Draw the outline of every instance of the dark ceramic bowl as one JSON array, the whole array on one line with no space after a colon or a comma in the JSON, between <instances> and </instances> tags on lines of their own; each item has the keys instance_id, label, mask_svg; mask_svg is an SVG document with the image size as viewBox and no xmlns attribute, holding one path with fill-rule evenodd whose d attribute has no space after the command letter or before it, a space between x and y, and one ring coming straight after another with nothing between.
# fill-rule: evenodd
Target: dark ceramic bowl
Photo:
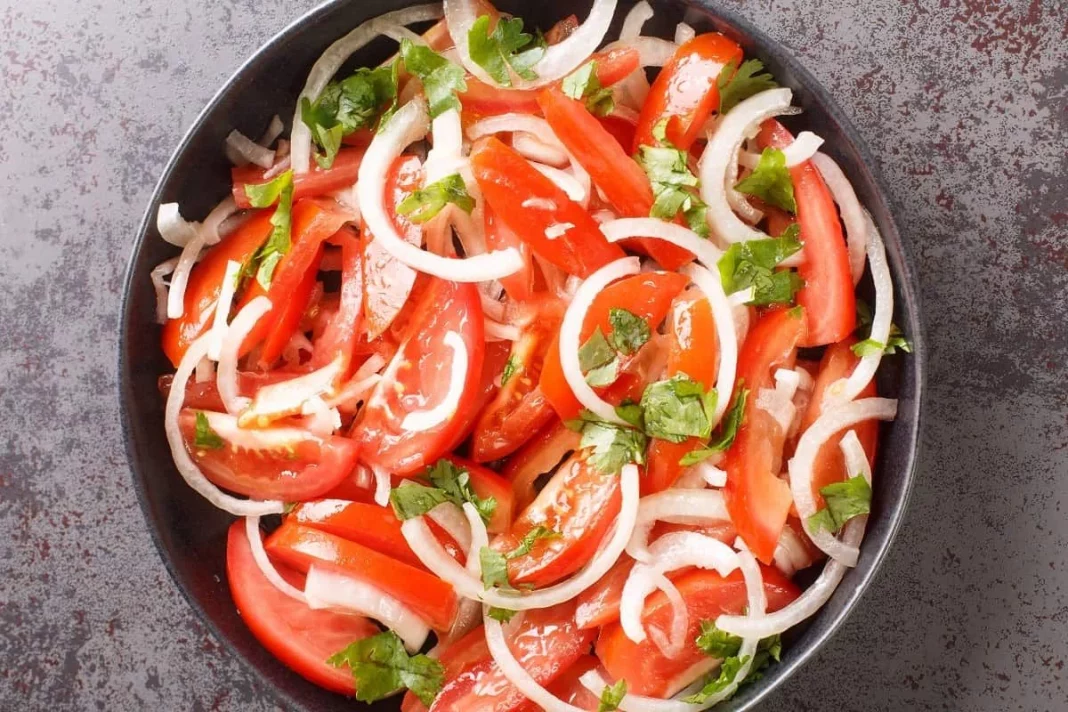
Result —
<instances>
[{"instance_id":1,"label":"dark ceramic bowl","mask_svg":"<svg viewBox=\"0 0 1068 712\"><path fill-rule=\"evenodd\" d=\"M258 135L276 112L288 121L309 67L328 44L364 20L407 4L404 0L336 0L311 11L269 41L231 77L195 121L166 166L142 222L127 271L121 328L120 387L123 426L134 484L160 554L183 594L219 639L291 708L309 710L352 710L352 701L322 690L287 669L258 644L235 611L225 577L225 532L231 517L211 507L183 483L171 461L163 427L163 403L156 386L158 376L172 370L161 351L149 273L153 266L173 255L176 250L160 239L154 226L158 204L177 200L186 216L201 217L229 191L229 167L222 150L226 134L235 127L248 135ZM850 177L861 200L871 211L885 239L895 285L896 321L913 340L914 354L886 360L880 374L881 393L899 398L898 420L884 426L875 479L875 506L858 567L849 573L830 602L804 628L792 634L781 664L773 666L759 683L749 686L724 708L735 710L751 709L822 647L856 604L883 559L903 516L916 462L925 353L915 278L908 254L891 216L889 202L874 171L871 157L839 107L786 50L739 17L712 2L654 2L659 13L645 28L667 38L678 21L686 20L699 31L719 30L739 40L748 55L761 58L780 82L794 89L794 101L806 110L789 125L813 130L826 139L826 148ZM576 9L570 2L519 3L505 0L500 6L543 28ZM393 51L390 41L378 40L355 56L359 64L374 65ZM618 8L612 38L631 3ZM395 700L376 704L380 710L397 708Z\"/></svg>"}]
</instances>

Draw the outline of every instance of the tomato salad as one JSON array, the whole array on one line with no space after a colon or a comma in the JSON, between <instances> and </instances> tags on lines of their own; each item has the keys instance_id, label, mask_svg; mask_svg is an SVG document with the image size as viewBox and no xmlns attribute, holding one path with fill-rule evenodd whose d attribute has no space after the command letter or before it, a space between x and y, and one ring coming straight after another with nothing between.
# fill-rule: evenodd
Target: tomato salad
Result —
<instances>
[{"instance_id":1,"label":"tomato salad","mask_svg":"<svg viewBox=\"0 0 1068 712\"><path fill-rule=\"evenodd\" d=\"M159 206L158 231L182 253L154 269L164 352L177 370L161 379L167 437L179 474L212 504L236 516L227 540L227 576L238 612L260 642L295 672L325 688L366 701L403 694L403 710L700 710L727 699L780 657L780 635L817 612L856 561L872 499L871 478L881 422L895 417L896 401L879 397L873 380L884 354L909 349L893 321L893 289L880 233L816 134L792 132L777 119L799 113L787 89L728 37L679 24L674 42L640 34L652 8L642 1L626 16L619 40L604 42L617 3L597 0L585 21L567 17L542 35L480 0L449 0L390 12L354 29L327 49L309 73L288 134L277 116L259 141L231 132L232 191L201 223L185 220L175 203ZM382 35L399 43L395 56L379 66L339 74L349 56ZM855 297L856 284L870 271L874 307ZM793 577L815 565L823 569L804 590Z\"/></svg>"}]
</instances>

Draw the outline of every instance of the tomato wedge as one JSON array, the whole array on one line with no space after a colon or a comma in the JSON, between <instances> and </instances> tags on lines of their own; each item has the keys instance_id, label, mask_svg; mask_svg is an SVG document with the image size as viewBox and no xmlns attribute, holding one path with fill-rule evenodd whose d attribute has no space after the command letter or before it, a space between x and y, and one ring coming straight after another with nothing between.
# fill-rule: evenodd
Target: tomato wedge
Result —
<instances>
[{"instance_id":1,"label":"tomato wedge","mask_svg":"<svg viewBox=\"0 0 1068 712\"><path fill-rule=\"evenodd\" d=\"M680 274L668 272L652 272L625 278L608 286L596 297L587 311L580 336L580 343L584 343L599 326L607 336L611 327L609 316L612 308L622 308L644 319L654 333L663 320L675 296L686 286L688 279ZM554 340L548 351L539 382L539 387L551 404L559 417L564 421L575 418L581 410L581 405L574 396L564 377L559 354L558 340Z\"/></svg>"},{"instance_id":2,"label":"tomato wedge","mask_svg":"<svg viewBox=\"0 0 1068 712\"><path fill-rule=\"evenodd\" d=\"M481 498L493 497L496 502L497 506L493 516L487 524L487 530L491 533L497 533L507 530L511 525L514 508L514 498L510 484L505 478L488 468L462 457L450 454L445 456L447 460L468 472L472 489Z\"/></svg>"},{"instance_id":3,"label":"tomato wedge","mask_svg":"<svg viewBox=\"0 0 1068 712\"><path fill-rule=\"evenodd\" d=\"M324 169L313 163L309 171L305 173L295 173L293 180L293 200L297 201L303 198L321 196L332 192L350 187L356 183L359 167L364 155L364 149L347 148L340 150L331 167ZM245 191L245 185L258 185L270 181L265 176L267 170L252 164L231 169L233 183L232 194L239 208L247 209L251 206Z\"/></svg>"},{"instance_id":4,"label":"tomato wedge","mask_svg":"<svg viewBox=\"0 0 1068 712\"><path fill-rule=\"evenodd\" d=\"M484 197L497 218L531 248L534 253L567 272L584 278L606 264L625 256L620 248L607 242L595 221L583 207L569 198L566 193L548 178L537 171L516 151L495 138L481 140L472 150L470 156L473 171Z\"/></svg>"},{"instance_id":5,"label":"tomato wedge","mask_svg":"<svg viewBox=\"0 0 1068 712\"><path fill-rule=\"evenodd\" d=\"M200 383L191 378L187 383L183 407L187 409L220 412L224 412L225 408L218 390L217 381L214 379ZM250 398L254 397L261 387L300 376L301 372L278 369L266 373L242 371L238 372L238 389L239 395ZM174 374L164 374L158 378L158 387L164 399L168 397Z\"/></svg>"},{"instance_id":6,"label":"tomato wedge","mask_svg":"<svg viewBox=\"0 0 1068 712\"><path fill-rule=\"evenodd\" d=\"M547 688L552 694L563 701L580 709L595 712L600 708L600 698L585 687L580 681L581 676L587 672L599 667L599 661L593 655L584 655L569 668Z\"/></svg>"},{"instance_id":7,"label":"tomato wedge","mask_svg":"<svg viewBox=\"0 0 1068 712\"><path fill-rule=\"evenodd\" d=\"M806 308L807 334L800 346L820 346L846 339L855 328L855 296L845 240L835 203L817 168L809 160L790 169L794 190L804 258L798 270L805 284L797 294L797 303ZM793 143L793 135L773 118L763 123L757 145L781 149Z\"/></svg>"},{"instance_id":8,"label":"tomato wedge","mask_svg":"<svg viewBox=\"0 0 1068 712\"><path fill-rule=\"evenodd\" d=\"M387 368L386 375L370 397L352 437L365 446L364 458L367 463L398 475L414 472L435 461L455 444L454 439L464 426L468 413L477 405L485 348L482 311L477 289L473 284L462 284L433 279L414 312L405 341ZM452 385L451 367L455 354L445 342L448 333L459 334L467 353L467 368L459 400L451 415L430 428L409 429L404 427L404 420L409 414L434 408L444 402Z\"/></svg>"},{"instance_id":9,"label":"tomato wedge","mask_svg":"<svg viewBox=\"0 0 1068 712\"><path fill-rule=\"evenodd\" d=\"M536 496L535 486L538 478L547 473L551 472L561 464L565 458L577 449L580 441L580 435L568 428L561 422L557 421L545 427L530 440L517 452L508 459L501 471L503 477L511 481L516 509L525 509Z\"/></svg>"},{"instance_id":10,"label":"tomato wedge","mask_svg":"<svg viewBox=\"0 0 1068 712\"><path fill-rule=\"evenodd\" d=\"M315 340L311 363L314 368L324 367L340 356L343 361L342 373L348 374L361 327L364 296L364 249L359 238L351 228L345 227L334 236L341 244L341 286L337 309L330 315L320 335Z\"/></svg>"},{"instance_id":11,"label":"tomato wedge","mask_svg":"<svg viewBox=\"0 0 1068 712\"><path fill-rule=\"evenodd\" d=\"M796 358L797 345L804 339L805 325L803 309L780 309L767 311L752 327L740 351L737 379L749 392L744 411L742 424L726 458L727 483L724 493L728 510L741 536L755 556L764 563L770 563L792 502L788 484L779 478L785 435L773 417L755 405L760 389L774 387L773 373L778 367L791 368Z\"/></svg>"},{"instance_id":12,"label":"tomato wedge","mask_svg":"<svg viewBox=\"0 0 1068 712\"><path fill-rule=\"evenodd\" d=\"M241 618L259 642L279 660L292 670L311 682L338 693L348 695L355 694L354 678L347 668L338 668L326 663L327 658L356 641L375 635L378 631L377 626L365 617L324 610L315 610L283 593L265 578L254 560L246 533L244 519L239 519L230 526L227 538L226 573L231 593ZM279 574L298 589L304 589L303 576L285 567L276 565Z\"/></svg>"},{"instance_id":13,"label":"tomato wedge","mask_svg":"<svg viewBox=\"0 0 1068 712\"><path fill-rule=\"evenodd\" d=\"M431 574L352 541L287 520L266 540L265 547L271 555L292 568L306 574L312 564L369 582L411 608L437 630L447 630L450 626L457 609L457 598L451 586Z\"/></svg>"},{"instance_id":14,"label":"tomato wedge","mask_svg":"<svg viewBox=\"0 0 1068 712\"><path fill-rule=\"evenodd\" d=\"M629 692L644 696L667 697L682 689L700 674L700 663L708 661L708 670L716 663L694 645L687 646L677 658L665 657L650 639L638 645L627 638L619 624L615 623L602 629L596 644L596 654L613 679L627 679ZM690 622L685 639L691 641L699 635L701 621L714 620L719 614L741 614L748 604L745 581L739 570L725 578L712 571L696 570L673 581L686 603ZM797 598L800 592L796 586L774 568L761 567L769 612L774 612ZM673 608L664 593L658 590L647 599L643 614L645 628L658 627L664 632L669 631Z\"/></svg>"},{"instance_id":15,"label":"tomato wedge","mask_svg":"<svg viewBox=\"0 0 1068 712\"><path fill-rule=\"evenodd\" d=\"M657 146L652 130L662 120L667 119L666 137L675 147L687 151L699 137L702 128L708 118L719 106L719 93L717 80L724 66L730 62L741 63L744 54L739 44L719 33L713 32L696 36L680 46L672 58L662 69L653 83L640 113L633 148L635 154L641 145Z\"/></svg>"},{"instance_id":16,"label":"tomato wedge","mask_svg":"<svg viewBox=\"0 0 1068 712\"><path fill-rule=\"evenodd\" d=\"M271 211L260 211L212 248L191 271L184 296L184 310L182 318L168 320L162 330L162 349L176 368L189 345L208 328L220 293L228 262L232 260L244 264L249 261L271 233Z\"/></svg>"},{"instance_id":17,"label":"tomato wedge","mask_svg":"<svg viewBox=\"0 0 1068 712\"><path fill-rule=\"evenodd\" d=\"M536 540L531 552L509 560L509 577L513 584L531 584L537 587L547 586L575 572L591 558L620 509L621 494L619 477L602 473L587 462L584 453L577 453L564 463L534 500L517 518L509 534L495 540L493 547L504 552L513 550L526 534L537 525L556 531L561 536Z\"/></svg>"},{"instance_id":18,"label":"tomato wedge","mask_svg":"<svg viewBox=\"0 0 1068 712\"><path fill-rule=\"evenodd\" d=\"M195 446L196 417L194 411L185 408L179 418L179 426L188 452L209 480L221 488L257 499L279 499L292 502L313 499L329 491L341 482L355 466L359 450L359 445L346 438L334 436L319 438L309 433L298 440L287 442L283 448L251 450L231 443L223 436L223 445L215 450ZM276 429L264 429L269 433Z\"/></svg>"},{"instance_id":19,"label":"tomato wedge","mask_svg":"<svg viewBox=\"0 0 1068 712\"><path fill-rule=\"evenodd\" d=\"M499 280L505 291L512 300L523 301L530 299L535 293L535 271L530 246L509 229L496 215L488 204L484 208L484 223L487 246L491 250L502 250L510 247L519 251L524 265L520 270Z\"/></svg>"},{"instance_id":20,"label":"tomato wedge","mask_svg":"<svg viewBox=\"0 0 1068 712\"><path fill-rule=\"evenodd\" d=\"M549 88L538 93L538 102L545 117L562 143L588 173L618 214L625 216L647 217L652 209L654 198L650 183L645 173L605 127L586 108L583 103L569 97L557 88ZM647 254L668 269L677 269L693 259L690 253L672 244L650 238L633 241Z\"/></svg>"}]
</instances>

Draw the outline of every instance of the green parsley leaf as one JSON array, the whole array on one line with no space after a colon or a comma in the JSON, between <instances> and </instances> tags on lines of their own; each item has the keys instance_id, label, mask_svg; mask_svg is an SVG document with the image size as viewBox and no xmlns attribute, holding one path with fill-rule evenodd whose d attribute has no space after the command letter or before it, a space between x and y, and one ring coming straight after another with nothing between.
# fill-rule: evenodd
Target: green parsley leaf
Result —
<instances>
[{"instance_id":1,"label":"green parsley leaf","mask_svg":"<svg viewBox=\"0 0 1068 712\"><path fill-rule=\"evenodd\" d=\"M386 631L374 636L357 641L327 659L327 663L338 668L348 666L356 683L356 700L372 702L382 699L406 688L412 691L425 705L430 706L444 683L444 668L440 662L421 654L409 656L400 638L393 631Z\"/></svg>"},{"instance_id":2,"label":"green parsley leaf","mask_svg":"<svg viewBox=\"0 0 1068 712\"><path fill-rule=\"evenodd\" d=\"M467 502L472 503L484 521L489 521L496 510L497 503L494 497L480 498L470 486L470 477L467 471L446 459L442 458L427 468L423 476L429 480L432 486L416 482L406 482L390 491L390 500L397 517L403 521L425 514L438 505L448 501L460 506Z\"/></svg>"},{"instance_id":3,"label":"green parsley leaf","mask_svg":"<svg viewBox=\"0 0 1068 712\"><path fill-rule=\"evenodd\" d=\"M607 685L602 692L599 702L597 712L615 712L618 708L623 698L627 693L627 683L625 679L621 679L612 685Z\"/></svg>"},{"instance_id":4,"label":"green parsley leaf","mask_svg":"<svg viewBox=\"0 0 1068 712\"><path fill-rule=\"evenodd\" d=\"M738 430L743 420L745 404L748 394L748 389L740 388L734 404L726 413L718 428L717 433L706 446L694 450L681 457L679 463L683 466L691 466L717 453L725 451L732 445Z\"/></svg>"},{"instance_id":5,"label":"green parsley leaf","mask_svg":"<svg viewBox=\"0 0 1068 712\"><path fill-rule=\"evenodd\" d=\"M509 581L507 567L507 560L504 555L488 546L480 548L479 556L483 582L486 589L497 587L511 589L512 587Z\"/></svg>"},{"instance_id":6,"label":"green parsley leaf","mask_svg":"<svg viewBox=\"0 0 1068 712\"><path fill-rule=\"evenodd\" d=\"M644 414L644 431L650 436L676 443L681 442L689 437L708 438L711 433L711 418L718 398L714 388L706 392L701 384L692 380L685 373L679 373L670 379L656 382L648 385L642 395L641 404Z\"/></svg>"},{"instance_id":7,"label":"green parsley leaf","mask_svg":"<svg viewBox=\"0 0 1068 712\"><path fill-rule=\"evenodd\" d=\"M614 101L611 89L602 87L596 72L596 61L590 61L566 77L562 83L562 90L568 96L574 99L583 101L590 112L596 116L606 116L614 111Z\"/></svg>"},{"instance_id":8,"label":"green parsley leaf","mask_svg":"<svg viewBox=\"0 0 1068 712\"><path fill-rule=\"evenodd\" d=\"M196 411L195 418L195 428L194 443L195 447L206 449L221 449L224 445L224 440L211 428L206 415L203 411Z\"/></svg>"},{"instance_id":9,"label":"green parsley leaf","mask_svg":"<svg viewBox=\"0 0 1068 712\"><path fill-rule=\"evenodd\" d=\"M517 372L521 372L522 367L522 363L517 359L515 355L510 355L508 360L505 365L501 377L501 386L503 387Z\"/></svg>"},{"instance_id":10,"label":"green parsley leaf","mask_svg":"<svg viewBox=\"0 0 1068 712\"><path fill-rule=\"evenodd\" d=\"M710 677L698 692L684 698L685 702L696 704L705 704L709 698L723 691L734 682L743 664L747 661L748 657L740 658L732 656L723 660L715 677Z\"/></svg>"},{"instance_id":11,"label":"green parsley leaf","mask_svg":"<svg viewBox=\"0 0 1068 712\"><path fill-rule=\"evenodd\" d=\"M561 533L546 527L539 525L534 527L526 533L516 548L506 554L505 558L509 560L528 554L529 554L537 540L544 539L557 539L562 537Z\"/></svg>"},{"instance_id":12,"label":"green parsley leaf","mask_svg":"<svg viewBox=\"0 0 1068 712\"><path fill-rule=\"evenodd\" d=\"M291 214L293 198L293 171L289 170L280 175L281 186L278 190L277 205L270 220L272 231L266 242L259 249L253 259L252 264L258 264L256 279L265 290L270 288L276 266L291 247Z\"/></svg>"},{"instance_id":13,"label":"green parsley leaf","mask_svg":"<svg viewBox=\"0 0 1068 712\"><path fill-rule=\"evenodd\" d=\"M396 515L401 520L406 520L421 516L443 503L450 501L442 489L408 481L390 491L390 501Z\"/></svg>"},{"instance_id":14,"label":"green parsley leaf","mask_svg":"<svg viewBox=\"0 0 1068 712\"><path fill-rule=\"evenodd\" d=\"M582 430L582 436L580 440L580 448L593 448L587 459L593 467L605 474L618 474L625 465L631 463L644 464L647 441L645 434L638 430L617 426L613 424L600 422L586 422Z\"/></svg>"},{"instance_id":15,"label":"green parsley leaf","mask_svg":"<svg viewBox=\"0 0 1068 712\"><path fill-rule=\"evenodd\" d=\"M696 641L697 647L707 655L722 659L737 656L742 643L742 639L718 629L712 620L701 621L701 632Z\"/></svg>"},{"instance_id":16,"label":"green parsley leaf","mask_svg":"<svg viewBox=\"0 0 1068 712\"><path fill-rule=\"evenodd\" d=\"M762 672L772 660L779 661L781 654L781 637L777 635L761 640L745 678L736 680L741 668L749 658L737 657L741 644L741 639L718 630L711 621L703 621L702 626L702 633L697 640L698 647L711 656L723 659L719 670L715 677L709 677L704 686L699 692L686 698L685 701L697 704L705 704L710 697L719 693L736 681L738 687L754 682L762 677Z\"/></svg>"},{"instance_id":17,"label":"green parsley leaf","mask_svg":"<svg viewBox=\"0 0 1068 712\"><path fill-rule=\"evenodd\" d=\"M763 72L764 66L759 59L751 59L743 62L739 67L735 61L729 62L721 71L717 80L720 98L719 114L726 114L739 103L752 96L768 89L776 88L778 85L771 75Z\"/></svg>"},{"instance_id":18,"label":"green parsley leaf","mask_svg":"<svg viewBox=\"0 0 1068 712\"><path fill-rule=\"evenodd\" d=\"M735 185L737 191L758 197L766 203L776 206L791 213L796 213L797 209L792 181L784 153L780 150L769 147L763 150L757 166L751 174Z\"/></svg>"},{"instance_id":19,"label":"green parsley leaf","mask_svg":"<svg viewBox=\"0 0 1068 712\"><path fill-rule=\"evenodd\" d=\"M413 222L419 224L425 223L434 217L449 203L453 203L469 215L475 206L475 201L467 192L465 182L459 174L452 174L413 192L397 205L396 212L407 217Z\"/></svg>"},{"instance_id":20,"label":"green parsley leaf","mask_svg":"<svg viewBox=\"0 0 1068 712\"><path fill-rule=\"evenodd\" d=\"M753 287L753 296L748 304L761 305L793 302L795 294L804 283L795 270L773 269L782 261L801 249L798 226L794 224L788 227L779 238L749 240L732 244L719 260L718 268L725 291L729 294Z\"/></svg>"},{"instance_id":21,"label":"green parsley leaf","mask_svg":"<svg viewBox=\"0 0 1068 712\"><path fill-rule=\"evenodd\" d=\"M709 237L709 228L704 219L707 209L696 193L699 183L698 178L689 170L687 153L674 147L667 140L664 133L665 120L655 126L653 132L661 146L640 146L636 159L650 179L654 195L654 202L649 216L672 220L681 211L693 231L704 237Z\"/></svg>"},{"instance_id":22,"label":"green parsley leaf","mask_svg":"<svg viewBox=\"0 0 1068 712\"><path fill-rule=\"evenodd\" d=\"M859 474L847 480L827 485L819 490L827 506L809 517L808 523L814 532L824 528L835 534L852 518L870 513L872 493L870 486L863 476Z\"/></svg>"},{"instance_id":23,"label":"green parsley leaf","mask_svg":"<svg viewBox=\"0 0 1068 712\"><path fill-rule=\"evenodd\" d=\"M460 110L461 106L457 93L466 91L467 87L464 79L465 71L427 46L414 44L410 39L404 38L400 45L400 55L407 71L419 78L421 82L428 101L430 117L435 118L446 111L452 109Z\"/></svg>"},{"instance_id":24,"label":"green parsley leaf","mask_svg":"<svg viewBox=\"0 0 1068 712\"><path fill-rule=\"evenodd\" d=\"M856 328L855 332L862 341L851 348L857 356L862 358L876 348L883 350L885 354L891 355L900 351L911 354L912 348L911 343L896 324L892 323L888 341L885 345L871 338L870 334L873 315L871 307L864 300L856 299Z\"/></svg>"},{"instance_id":25,"label":"green parsley leaf","mask_svg":"<svg viewBox=\"0 0 1068 712\"><path fill-rule=\"evenodd\" d=\"M634 353L649 340L651 335L648 323L642 318L625 309L612 307L609 312L609 321L611 328L608 338L610 345L618 352L629 355Z\"/></svg>"},{"instance_id":26,"label":"green parsley leaf","mask_svg":"<svg viewBox=\"0 0 1068 712\"><path fill-rule=\"evenodd\" d=\"M292 183L293 175L291 171L285 171L268 182L260 184L245 184L244 189L245 194L252 208L266 208L275 204L279 199L283 190Z\"/></svg>"},{"instance_id":27,"label":"green parsley leaf","mask_svg":"<svg viewBox=\"0 0 1068 712\"><path fill-rule=\"evenodd\" d=\"M305 97L301 102L301 120L308 126L315 142L324 152L315 156L317 163L324 169L331 166L339 150L342 138L360 129L372 126L382 112L391 113L396 104L398 85L398 64L394 62L389 65L373 69L361 68L346 79L329 83L314 102Z\"/></svg>"},{"instance_id":28,"label":"green parsley leaf","mask_svg":"<svg viewBox=\"0 0 1068 712\"><path fill-rule=\"evenodd\" d=\"M618 357L599 327L597 327L591 336L580 348L578 353L580 366L586 378L588 384L592 387L600 387L609 385L615 381L618 374Z\"/></svg>"},{"instance_id":29,"label":"green parsley leaf","mask_svg":"<svg viewBox=\"0 0 1068 712\"><path fill-rule=\"evenodd\" d=\"M623 420L636 428L643 429L643 410L640 404L627 401L625 401L614 409L616 413Z\"/></svg>"},{"instance_id":30,"label":"green parsley leaf","mask_svg":"<svg viewBox=\"0 0 1068 712\"><path fill-rule=\"evenodd\" d=\"M509 609L494 607L489 607L487 614L488 616L502 623L508 623L516 615L518 611Z\"/></svg>"},{"instance_id":31,"label":"green parsley leaf","mask_svg":"<svg viewBox=\"0 0 1068 712\"><path fill-rule=\"evenodd\" d=\"M530 80L538 79L532 68L545 54L546 46L543 38L523 32L523 21L519 18L500 17L492 33L489 31L490 17L482 14L472 25L468 33L468 47L471 58L502 86L512 86L510 70L523 79Z\"/></svg>"}]
</instances>

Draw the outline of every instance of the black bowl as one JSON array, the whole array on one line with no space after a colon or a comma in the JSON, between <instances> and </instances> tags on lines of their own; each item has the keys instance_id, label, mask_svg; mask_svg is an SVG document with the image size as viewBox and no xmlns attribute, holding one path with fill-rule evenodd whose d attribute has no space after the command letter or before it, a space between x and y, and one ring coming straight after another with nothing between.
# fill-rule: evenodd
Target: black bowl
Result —
<instances>
[{"instance_id":1,"label":"black bowl","mask_svg":"<svg viewBox=\"0 0 1068 712\"><path fill-rule=\"evenodd\" d=\"M307 13L269 41L232 76L197 118L168 163L149 203L127 270L121 327L120 378L122 421L134 485L160 554L187 600L224 644L294 709L351 710L353 702L313 686L283 666L259 645L236 613L225 578L225 532L231 517L211 507L183 483L170 459L163 426L163 404L156 385L158 376L171 370L159 347L160 330L154 321L154 295L148 275L153 266L176 252L160 239L154 225L159 203L178 201L186 216L201 217L229 191L229 166L222 152L225 136L233 127L255 137L276 112L289 122L294 101L314 60L329 43L368 18L410 3L400 0L335 1ZM860 199L869 208L884 237L895 282L896 321L913 340L914 354L885 361L880 374L881 393L899 398L898 420L883 427L875 481L875 507L858 567L849 573L830 602L801 630L794 633L780 663L724 707L735 710L750 709L823 646L858 601L888 549L904 513L916 462L925 353L915 278L908 254L889 211L889 202L873 168L875 164L838 106L787 51L737 15L710 2L656 2L658 14L645 29L669 37L676 23L684 19L700 31L719 30L739 40L748 55L761 58L781 83L791 87L805 114L790 120L791 126L810 129L827 139L826 149L851 178ZM576 9L568 2L525 3L506 1L501 6L544 28ZM390 41L380 39L356 55L360 64L373 65L393 52ZM613 33L617 33L626 7L618 9ZM396 709L395 701L378 703L380 709Z\"/></svg>"}]
</instances>

